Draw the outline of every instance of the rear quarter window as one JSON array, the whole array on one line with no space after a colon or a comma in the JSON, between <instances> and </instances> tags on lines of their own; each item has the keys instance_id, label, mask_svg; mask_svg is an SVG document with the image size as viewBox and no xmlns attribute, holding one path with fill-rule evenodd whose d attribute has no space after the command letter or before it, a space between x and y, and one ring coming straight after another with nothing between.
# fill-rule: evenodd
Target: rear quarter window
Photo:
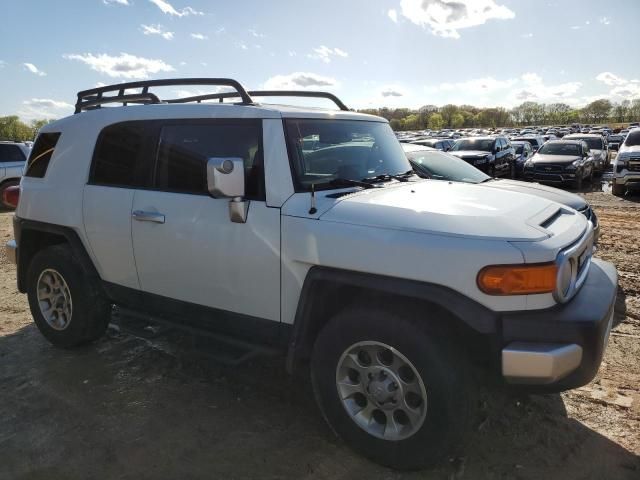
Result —
<instances>
[{"instance_id":1,"label":"rear quarter window","mask_svg":"<svg viewBox=\"0 0 640 480\"><path fill-rule=\"evenodd\" d=\"M24 176L26 177L43 178L47 172L48 166L54 152L61 133L57 132L55 133L40 133L37 138L28 160Z\"/></svg>"}]
</instances>

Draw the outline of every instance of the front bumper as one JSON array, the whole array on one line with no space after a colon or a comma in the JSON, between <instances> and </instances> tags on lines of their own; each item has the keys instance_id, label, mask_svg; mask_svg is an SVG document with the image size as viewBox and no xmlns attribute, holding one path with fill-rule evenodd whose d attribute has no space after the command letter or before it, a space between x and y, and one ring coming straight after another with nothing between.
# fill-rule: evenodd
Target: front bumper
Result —
<instances>
[{"instance_id":1,"label":"front bumper","mask_svg":"<svg viewBox=\"0 0 640 480\"><path fill-rule=\"evenodd\" d=\"M632 186L640 186L640 172L629 172L628 170L624 170L619 173L614 173L613 182L617 185L623 185L631 187Z\"/></svg>"},{"instance_id":2,"label":"front bumper","mask_svg":"<svg viewBox=\"0 0 640 480\"><path fill-rule=\"evenodd\" d=\"M5 251L6 255L11 263L16 264L17 264L17 245L15 240L11 240L5 244Z\"/></svg>"},{"instance_id":3,"label":"front bumper","mask_svg":"<svg viewBox=\"0 0 640 480\"><path fill-rule=\"evenodd\" d=\"M613 264L593 258L589 273L581 289L570 302L543 311L517 312L502 315L502 348L501 355L502 375L508 383L534 386L541 391L561 391L581 386L591 381L598 371L607 343L613 319L617 290L617 273Z\"/></svg>"},{"instance_id":4,"label":"front bumper","mask_svg":"<svg viewBox=\"0 0 640 480\"><path fill-rule=\"evenodd\" d=\"M524 171L524 179L532 181L538 181L543 183L562 184L568 182L572 182L576 180L579 176L577 171L567 172L549 173L545 173L538 171L534 171L526 169Z\"/></svg>"}]
</instances>

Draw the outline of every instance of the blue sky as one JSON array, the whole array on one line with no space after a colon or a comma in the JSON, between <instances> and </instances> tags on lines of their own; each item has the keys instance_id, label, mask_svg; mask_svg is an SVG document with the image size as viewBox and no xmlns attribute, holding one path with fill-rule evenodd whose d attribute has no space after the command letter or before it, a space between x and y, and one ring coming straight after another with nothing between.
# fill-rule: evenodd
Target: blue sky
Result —
<instances>
[{"instance_id":1,"label":"blue sky","mask_svg":"<svg viewBox=\"0 0 640 480\"><path fill-rule=\"evenodd\" d=\"M597 98L623 99L640 97L640 63L637 51L640 0L315 0L265 1L155 0L4 0L0 36L0 115L17 114L24 118L61 117L71 113L76 91L100 85L147 78L225 76L236 78L249 88L306 88L336 92L350 107L442 105L448 103L511 107L527 100L583 105ZM166 95L186 95L199 90L170 92Z\"/></svg>"}]
</instances>

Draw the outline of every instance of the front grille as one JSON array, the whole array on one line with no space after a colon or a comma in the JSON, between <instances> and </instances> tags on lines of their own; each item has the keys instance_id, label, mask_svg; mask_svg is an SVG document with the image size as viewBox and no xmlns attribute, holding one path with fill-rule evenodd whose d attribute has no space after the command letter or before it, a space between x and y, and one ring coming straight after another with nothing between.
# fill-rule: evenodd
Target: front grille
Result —
<instances>
[{"instance_id":1,"label":"front grille","mask_svg":"<svg viewBox=\"0 0 640 480\"><path fill-rule=\"evenodd\" d=\"M563 250L558 254L557 263L559 265L564 262L568 261L572 261L577 270L574 275L569 290L565 293L559 291L559 288L555 293L555 297L558 302L564 303L571 299L580 289L586 278L592 258L594 240L593 233L594 225L588 223L587 230L579 240L571 246Z\"/></svg>"},{"instance_id":2,"label":"front grille","mask_svg":"<svg viewBox=\"0 0 640 480\"><path fill-rule=\"evenodd\" d=\"M533 179L536 180L547 182L561 182L564 180L563 179L562 175L556 174L550 174L536 173L533 175Z\"/></svg>"},{"instance_id":3,"label":"front grille","mask_svg":"<svg viewBox=\"0 0 640 480\"><path fill-rule=\"evenodd\" d=\"M591 220L592 218L592 209L588 206L578 211L583 214L588 220Z\"/></svg>"},{"instance_id":4,"label":"front grille","mask_svg":"<svg viewBox=\"0 0 640 480\"><path fill-rule=\"evenodd\" d=\"M549 173L552 173L561 172L564 170L564 166L560 165L539 164L535 165L535 172Z\"/></svg>"}]
</instances>

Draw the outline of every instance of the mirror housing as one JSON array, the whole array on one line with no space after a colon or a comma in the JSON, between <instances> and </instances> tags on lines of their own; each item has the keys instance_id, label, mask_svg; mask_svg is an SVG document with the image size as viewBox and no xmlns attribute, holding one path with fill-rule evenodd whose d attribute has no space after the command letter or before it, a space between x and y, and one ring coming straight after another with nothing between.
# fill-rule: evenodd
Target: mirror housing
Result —
<instances>
[{"instance_id":1,"label":"mirror housing","mask_svg":"<svg viewBox=\"0 0 640 480\"><path fill-rule=\"evenodd\" d=\"M244 197L245 193L245 186L244 163L241 158L233 157L213 157L208 159L207 166L207 187L211 196L215 198L231 198Z\"/></svg>"}]
</instances>

